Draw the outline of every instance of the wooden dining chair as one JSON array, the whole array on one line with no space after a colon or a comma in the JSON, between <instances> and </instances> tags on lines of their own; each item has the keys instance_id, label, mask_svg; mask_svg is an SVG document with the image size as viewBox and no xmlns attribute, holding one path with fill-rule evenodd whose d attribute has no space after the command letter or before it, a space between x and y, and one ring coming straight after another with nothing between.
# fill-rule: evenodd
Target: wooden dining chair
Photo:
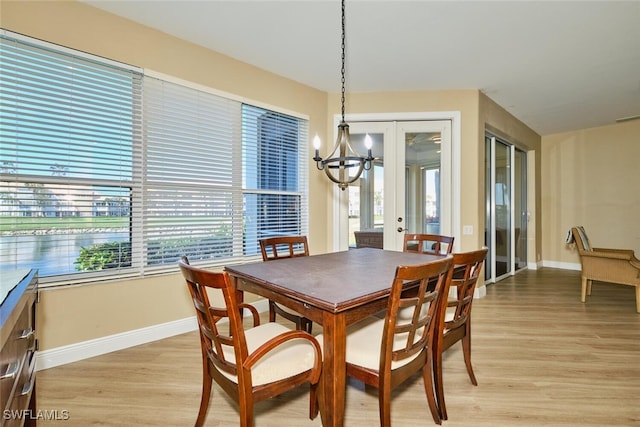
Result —
<instances>
[{"instance_id":1,"label":"wooden dining chair","mask_svg":"<svg viewBox=\"0 0 640 427\"><path fill-rule=\"evenodd\" d=\"M263 261L269 261L286 258L291 258L305 256L309 256L308 242L306 236L281 236L279 237L265 238L259 240ZM273 301L269 300L269 322L275 322L277 314L296 324L296 329L307 331L312 334L312 322L308 319L293 310L289 308L278 304Z\"/></svg>"},{"instance_id":2,"label":"wooden dining chair","mask_svg":"<svg viewBox=\"0 0 640 427\"><path fill-rule=\"evenodd\" d=\"M471 312L474 294L477 282L488 251L487 246L479 250L453 254L452 274L445 288L445 293L448 297L442 300L441 317L440 327L438 329L439 335L433 348L434 352L434 372L436 391L441 418L446 421L447 417L443 386L442 363L442 353L458 341L462 342L464 360L468 374L473 385L477 385L471 362ZM449 289L455 289L455 296L449 296Z\"/></svg>"},{"instance_id":3,"label":"wooden dining chair","mask_svg":"<svg viewBox=\"0 0 640 427\"><path fill-rule=\"evenodd\" d=\"M196 310L203 362L203 380L200 407L195 427L204 425L209 405L213 380L239 405L240 426L254 426L254 403L271 398L306 383L310 383L310 401L309 416L312 420L318 415L317 386L321 372L322 360L321 349L316 339L304 331L293 331L280 324L271 322L260 325L259 313L252 305L237 302L236 290L232 287L227 272L214 272L193 267L184 256L178 265L185 279ZM211 306L208 292L219 292L224 303L223 307ZM249 311L253 317L253 327L245 330L240 309ZM229 335L224 334L221 330L229 328Z\"/></svg>"},{"instance_id":4,"label":"wooden dining chair","mask_svg":"<svg viewBox=\"0 0 640 427\"><path fill-rule=\"evenodd\" d=\"M454 237L450 236L431 234L405 234L404 239L403 252L414 252L438 255L447 254L451 254L453 249Z\"/></svg>"},{"instance_id":5,"label":"wooden dining chair","mask_svg":"<svg viewBox=\"0 0 640 427\"><path fill-rule=\"evenodd\" d=\"M380 426L391 426L390 404L391 390L402 383L418 371L422 371L427 399L434 422L441 425L433 380L431 348L433 344L440 306L439 300L452 264L452 257L448 256L438 260L419 265L397 267L393 281L386 314L384 320L374 316L350 326L347 330L346 343L346 371L347 375L378 389ZM402 291L407 284L417 287L417 292L410 297L404 297ZM396 315L401 309L412 309L412 316L406 320ZM317 336L318 341L322 344L322 336ZM435 285L432 289L428 286L430 282Z\"/></svg>"}]
</instances>

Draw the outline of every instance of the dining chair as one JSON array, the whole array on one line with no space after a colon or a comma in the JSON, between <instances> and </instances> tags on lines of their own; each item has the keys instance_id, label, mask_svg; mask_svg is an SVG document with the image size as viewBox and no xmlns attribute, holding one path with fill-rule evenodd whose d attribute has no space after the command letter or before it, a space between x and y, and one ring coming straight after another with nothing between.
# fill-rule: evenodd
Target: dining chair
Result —
<instances>
[{"instance_id":1,"label":"dining chair","mask_svg":"<svg viewBox=\"0 0 640 427\"><path fill-rule=\"evenodd\" d=\"M280 236L278 237L265 238L259 240L263 261L269 261L286 258L291 258L305 256L309 256L308 242L306 236ZM275 322L277 314L296 324L296 329L307 331L312 334L312 322L300 314L289 308L278 304L273 301L269 300L269 322Z\"/></svg>"},{"instance_id":2,"label":"dining chair","mask_svg":"<svg viewBox=\"0 0 640 427\"><path fill-rule=\"evenodd\" d=\"M472 368L471 359L471 312L475 288L488 251L487 246L481 249L462 253L453 253L452 273L445 287L444 294L448 297L441 300L441 321L438 330L438 335L434 348L434 374L440 414L443 420L447 420L447 415L444 397L442 367L442 353L458 341L462 342L464 360L468 374L473 385L477 385L477 381ZM450 296L449 289L455 289L455 296Z\"/></svg>"},{"instance_id":3,"label":"dining chair","mask_svg":"<svg viewBox=\"0 0 640 427\"><path fill-rule=\"evenodd\" d=\"M431 234L405 234L404 239L403 252L413 252L439 255L446 254L451 254L453 249L454 237L450 236Z\"/></svg>"},{"instance_id":4,"label":"dining chair","mask_svg":"<svg viewBox=\"0 0 640 427\"><path fill-rule=\"evenodd\" d=\"M209 405L213 380L239 405L240 425L244 427L254 426L254 403L276 396L306 383L310 383L310 399L309 418L314 419L318 413L317 386L321 372L322 360L321 349L316 339L305 331L291 330L280 324L271 322L260 325L259 312L250 304L238 303L236 290L232 287L227 273L204 270L191 266L185 256L178 264L186 281L197 314L203 366L203 377L200 407L195 426L199 427L204 424ZM241 310L247 310L253 318L253 327L244 330ZM225 303L222 307L211 307L209 293L218 292L215 296ZM228 336L222 332L223 325L230 330Z\"/></svg>"},{"instance_id":5,"label":"dining chair","mask_svg":"<svg viewBox=\"0 0 640 427\"><path fill-rule=\"evenodd\" d=\"M354 231L354 236L355 240L356 248L363 248L367 247L374 248L383 249L384 234L382 229L370 229L364 230Z\"/></svg>"},{"instance_id":6,"label":"dining chair","mask_svg":"<svg viewBox=\"0 0 640 427\"><path fill-rule=\"evenodd\" d=\"M435 335L435 329L439 314L439 302L453 258L448 256L441 259L418 265L406 266L397 266L384 319L372 316L347 328L346 345L346 374L368 385L378 388L380 426L391 426L390 402L391 398L391 390L405 381L418 371L422 371L427 400L434 422L441 425L433 380L431 348ZM417 287L417 292L410 297L404 297L402 291L406 285ZM412 316L406 320L396 315L401 308L412 310ZM316 338L322 344L322 334ZM433 288L427 285L434 284Z\"/></svg>"}]
</instances>

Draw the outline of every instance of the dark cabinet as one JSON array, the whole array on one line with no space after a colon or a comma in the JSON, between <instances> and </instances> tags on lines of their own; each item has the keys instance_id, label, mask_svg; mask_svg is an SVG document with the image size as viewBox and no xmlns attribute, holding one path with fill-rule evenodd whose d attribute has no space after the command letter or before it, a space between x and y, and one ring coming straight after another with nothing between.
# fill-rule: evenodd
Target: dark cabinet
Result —
<instances>
[{"instance_id":1,"label":"dark cabinet","mask_svg":"<svg viewBox=\"0 0 640 427\"><path fill-rule=\"evenodd\" d=\"M32 270L19 275L3 274L1 278L3 286L11 288L4 298L0 307L0 343L1 347L0 360L0 405L2 409L0 420L0 427L27 426L35 426L37 417L36 402L36 372L35 368L36 360L35 354L38 346L35 327L36 305L38 298L38 277L37 270ZM13 280L15 283L6 283Z\"/></svg>"}]
</instances>

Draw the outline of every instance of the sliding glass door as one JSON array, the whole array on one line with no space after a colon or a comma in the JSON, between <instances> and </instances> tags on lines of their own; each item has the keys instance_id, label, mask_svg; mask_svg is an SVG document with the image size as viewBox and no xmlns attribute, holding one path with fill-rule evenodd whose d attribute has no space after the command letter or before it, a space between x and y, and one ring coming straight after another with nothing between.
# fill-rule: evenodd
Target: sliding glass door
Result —
<instances>
[{"instance_id":1,"label":"sliding glass door","mask_svg":"<svg viewBox=\"0 0 640 427\"><path fill-rule=\"evenodd\" d=\"M494 136L487 134L485 138L486 149L485 174L486 213L485 224L485 244L490 248L485 267L485 279L490 282L494 282L512 274L517 270L526 266L526 242L528 214L526 201L527 197L527 184L526 153L518 149L514 146Z\"/></svg>"}]
</instances>

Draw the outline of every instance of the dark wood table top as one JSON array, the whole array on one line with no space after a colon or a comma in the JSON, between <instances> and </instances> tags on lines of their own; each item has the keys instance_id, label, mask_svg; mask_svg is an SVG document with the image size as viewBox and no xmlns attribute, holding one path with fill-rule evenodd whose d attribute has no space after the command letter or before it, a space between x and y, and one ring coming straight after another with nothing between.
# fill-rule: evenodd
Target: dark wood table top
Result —
<instances>
[{"instance_id":1,"label":"dark wood table top","mask_svg":"<svg viewBox=\"0 0 640 427\"><path fill-rule=\"evenodd\" d=\"M233 276L257 283L269 290L283 294L326 311L337 313L371 301L388 296L397 266L423 264L441 258L440 256L400 252L369 248L362 248L340 252L263 262L257 262L225 267L226 271Z\"/></svg>"}]
</instances>

